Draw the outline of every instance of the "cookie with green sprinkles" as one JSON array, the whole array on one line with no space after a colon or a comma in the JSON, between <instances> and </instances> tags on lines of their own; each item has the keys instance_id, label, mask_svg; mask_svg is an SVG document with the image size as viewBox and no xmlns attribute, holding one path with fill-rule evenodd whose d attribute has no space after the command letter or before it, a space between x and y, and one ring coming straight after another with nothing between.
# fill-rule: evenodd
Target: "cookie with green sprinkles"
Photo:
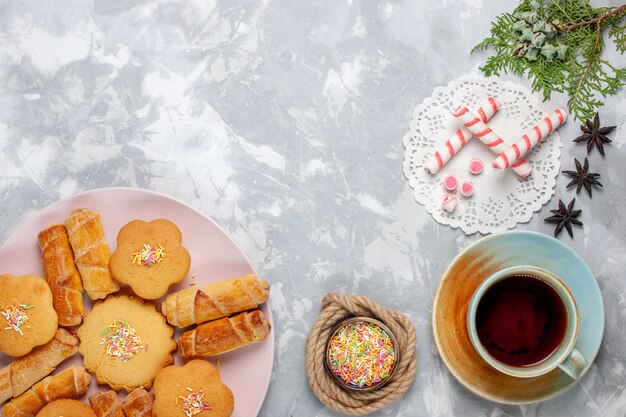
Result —
<instances>
[{"instance_id":1,"label":"cookie with green sprinkles","mask_svg":"<svg viewBox=\"0 0 626 417\"><path fill-rule=\"evenodd\" d=\"M221 380L217 368L205 360L193 360L182 366L170 366L165 368L158 373L154 383L155 399L152 412L154 417L230 417L234 408L234 398L231 390Z\"/></svg>"},{"instance_id":2,"label":"cookie with green sprinkles","mask_svg":"<svg viewBox=\"0 0 626 417\"><path fill-rule=\"evenodd\" d=\"M58 317L53 307L51 290L45 280L39 276L31 275L17 276L3 273L0 277L0 351L10 356L18 357L28 354L34 347L46 344L53 338L58 327Z\"/></svg>"},{"instance_id":3,"label":"cookie with green sprinkles","mask_svg":"<svg viewBox=\"0 0 626 417\"><path fill-rule=\"evenodd\" d=\"M191 259L189 253L182 243L183 237L179 228L169 220L163 219L157 219L149 222L134 220L122 227L117 238L117 246L110 260L111 273L114 279L131 287L134 293L142 298L151 300L160 298L165 294L170 286L183 280L189 271Z\"/></svg>"},{"instance_id":4,"label":"cookie with green sprinkles","mask_svg":"<svg viewBox=\"0 0 626 417\"><path fill-rule=\"evenodd\" d=\"M86 316L82 325L78 331L78 336L81 342L79 350L84 359L84 366L96 375L98 383L107 384L116 391L122 389L129 391L141 386L149 390L158 371L173 362L172 351L176 348L176 344L172 338L174 329L166 323L164 316L157 311L153 303L127 296L109 296L102 302L96 303L91 311Z\"/></svg>"}]
</instances>

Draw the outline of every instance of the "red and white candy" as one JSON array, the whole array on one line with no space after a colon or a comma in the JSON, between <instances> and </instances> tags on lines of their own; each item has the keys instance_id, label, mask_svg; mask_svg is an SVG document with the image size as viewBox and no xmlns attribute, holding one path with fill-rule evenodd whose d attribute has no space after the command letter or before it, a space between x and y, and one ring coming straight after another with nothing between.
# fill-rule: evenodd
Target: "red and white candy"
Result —
<instances>
[{"instance_id":1,"label":"red and white candy","mask_svg":"<svg viewBox=\"0 0 626 417\"><path fill-rule=\"evenodd\" d=\"M450 213L454 211L457 206L458 202L457 198L452 194L448 193L447 193L442 202L442 205L443 209Z\"/></svg>"},{"instance_id":2,"label":"red and white candy","mask_svg":"<svg viewBox=\"0 0 626 417\"><path fill-rule=\"evenodd\" d=\"M462 125L449 139L444 142L425 163L424 168L429 174L434 175L464 146L471 137L472 133ZM483 103L480 106L476 111L482 121L487 122L497 112L499 105L497 101L491 97Z\"/></svg>"},{"instance_id":3,"label":"red and white candy","mask_svg":"<svg viewBox=\"0 0 626 417\"><path fill-rule=\"evenodd\" d=\"M522 138L509 147L496 158L493 162L493 167L497 169L505 169L511 166L515 166L515 161L519 160L523 157L535 146L543 139L564 123L568 115L567 111L563 108L558 108L545 118L526 132Z\"/></svg>"},{"instance_id":4,"label":"red and white candy","mask_svg":"<svg viewBox=\"0 0 626 417\"><path fill-rule=\"evenodd\" d=\"M455 191L457 189L458 185L458 181L454 175L449 175L444 179L443 184L445 189L451 192Z\"/></svg>"},{"instance_id":5,"label":"red and white candy","mask_svg":"<svg viewBox=\"0 0 626 417\"><path fill-rule=\"evenodd\" d=\"M472 182L470 181L465 181L461 184L460 189L460 194L465 197L469 197L473 195L474 193L474 186Z\"/></svg>"},{"instance_id":6,"label":"red and white candy","mask_svg":"<svg viewBox=\"0 0 626 417\"><path fill-rule=\"evenodd\" d=\"M469 172L474 175L477 175L483 172L484 168L484 164L482 160L478 158L472 158L470 161L469 168Z\"/></svg>"},{"instance_id":7,"label":"red and white candy","mask_svg":"<svg viewBox=\"0 0 626 417\"><path fill-rule=\"evenodd\" d=\"M469 131L473 133L477 138L487 145L491 151L499 155L508 149L506 143L496 134L477 116L471 113L467 107L460 105L453 111L453 115L459 119ZM525 178L530 175L532 168L525 160L521 159L510 166L520 178Z\"/></svg>"}]
</instances>

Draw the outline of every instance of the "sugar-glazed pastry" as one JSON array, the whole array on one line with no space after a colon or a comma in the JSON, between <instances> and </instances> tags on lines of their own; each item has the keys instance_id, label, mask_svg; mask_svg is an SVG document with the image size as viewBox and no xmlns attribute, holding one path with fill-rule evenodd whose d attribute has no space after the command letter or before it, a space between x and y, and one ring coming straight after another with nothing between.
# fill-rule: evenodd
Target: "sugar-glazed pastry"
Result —
<instances>
[{"instance_id":1,"label":"sugar-glazed pastry","mask_svg":"<svg viewBox=\"0 0 626 417\"><path fill-rule=\"evenodd\" d=\"M150 222L135 220L125 225L119 232L117 239L117 247L111 258L110 265L112 276L118 281L129 285L136 294L145 299L158 299L167 292L169 286L184 279L190 268L190 256L188 252L182 245L182 235L176 224L164 219L158 219Z\"/></svg>"},{"instance_id":2,"label":"sugar-glazed pastry","mask_svg":"<svg viewBox=\"0 0 626 417\"><path fill-rule=\"evenodd\" d=\"M19 276L4 274L0 276L0 351L10 356L18 357L28 354L34 347L46 344L53 338L58 327L57 315L53 307L52 292L44 279L34 275L27 275Z\"/></svg>"},{"instance_id":3,"label":"sugar-glazed pastry","mask_svg":"<svg viewBox=\"0 0 626 417\"><path fill-rule=\"evenodd\" d=\"M178 338L178 350L181 357L186 360L215 356L247 345L263 341L267 336L271 328L261 310L255 310L251 312L246 312L201 324L191 330L185 332Z\"/></svg>"},{"instance_id":4,"label":"sugar-glazed pastry","mask_svg":"<svg viewBox=\"0 0 626 417\"><path fill-rule=\"evenodd\" d=\"M194 360L183 366L169 366L161 370L157 375L154 385L155 398L153 412L153 417L230 417L234 408L234 398L231 390L221 380L217 368L205 360Z\"/></svg>"},{"instance_id":5,"label":"sugar-glazed pastry","mask_svg":"<svg viewBox=\"0 0 626 417\"><path fill-rule=\"evenodd\" d=\"M89 396L89 401L91 406L97 417L127 417L124 412L122 404L116 392L111 390L103 392L98 392Z\"/></svg>"},{"instance_id":6,"label":"sugar-glazed pastry","mask_svg":"<svg viewBox=\"0 0 626 417\"><path fill-rule=\"evenodd\" d=\"M84 395L87 391L92 376L82 366L73 366L55 375L49 376L36 384L30 389L21 395L13 399L2 408L3 417L35 417L42 408L53 401L61 399L77 399Z\"/></svg>"},{"instance_id":7,"label":"sugar-glazed pastry","mask_svg":"<svg viewBox=\"0 0 626 417\"><path fill-rule=\"evenodd\" d=\"M83 324L77 332L81 343L79 349L84 359L84 366L96 375L98 384L107 384L116 391L123 389L130 391L139 386L150 388L157 371L174 362L171 353L177 346L172 338L174 329L167 324L163 315L157 312L153 303L127 296L109 296L104 301L96 303L91 311L86 316Z\"/></svg>"},{"instance_id":8,"label":"sugar-glazed pastry","mask_svg":"<svg viewBox=\"0 0 626 417\"><path fill-rule=\"evenodd\" d=\"M126 415L126 417L153 417L153 407L154 395L153 393L149 393L143 388L139 387L129 393L124 400L123 408Z\"/></svg>"},{"instance_id":9,"label":"sugar-glazed pastry","mask_svg":"<svg viewBox=\"0 0 626 417\"><path fill-rule=\"evenodd\" d=\"M236 313L256 308L268 299L270 286L267 282L252 274L248 274L226 280L186 289L168 295L162 305L162 311L167 317L169 323L181 328L197 323L201 323L227 316Z\"/></svg>"},{"instance_id":10,"label":"sugar-glazed pastry","mask_svg":"<svg viewBox=\"0 0 626 417\"><path fill-rule=\"evenodd\" d=\"M63 328L57 330L55 337L46 344L35 348L28 354L16 359L10 364L0 370L0 404L12 397L16 397L23 393L40 380L54 371L59 364L76 353L78 350L78 339Z\"/></svg>"},{"instance_id":11,"label":"sugar-glazed pastry","mask_svg":"<svg viewBox=\"0 0 626 417\"><path fill-rule=\"evenodd\" d=\"M119 290L119 284L112 279L109 268L110 255L109 246L105 239L99 213L93 210L79 208L72 211L70 216L64 221L74 255L76 264L82 279L83 286L89 297L93 300L105 298L109 294Z\"/></svg>"},{"instance_id":12,"label":"sugar-glazed pastry","mask_svg":"<svg viewBox=\"0 0 626 417\"><path fill-rule=\"evenodd\" d=\"M46 280L52 292L54 308L58 316L58 322L60 326L72 326L80 324L85 311L83 300L83 288L81 278L74 262L74 257L64 225L57 224L49 227L38 234L38 240L42 255L43 268Z\"/></svg>"}]
</instances>

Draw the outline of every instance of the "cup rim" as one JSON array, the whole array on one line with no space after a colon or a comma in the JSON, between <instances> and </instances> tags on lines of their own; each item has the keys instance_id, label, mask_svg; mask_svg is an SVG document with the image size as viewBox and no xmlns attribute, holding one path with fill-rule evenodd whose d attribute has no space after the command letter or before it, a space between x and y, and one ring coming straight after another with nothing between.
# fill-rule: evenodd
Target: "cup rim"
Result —
<instances>
[{"instance_id":1,"label":"cup rim","mask_svg":"<svg viewBox=\"0 0 626 417\"><path fill-rule=\"evenodd\" d=\"M483 281L474 292L468 305L467 322L469 337L474 348L484 361L500 372L516 377L527 378L540 376L552 371L565 361L575 347L579 330L579 314L577 305L572 293L562 280L555 274L541 267L530 265L519 265L502 269L496 272ZM528 275L536 277L552 287L558 294L566 309L568 322L563 340L557 349L550 355L537 364L526 367L517 367L506 364L491 356L479 340L476 329L475 322L478 305L486 291L495 284L514 275Z\"/></svg>"}]
</instances>

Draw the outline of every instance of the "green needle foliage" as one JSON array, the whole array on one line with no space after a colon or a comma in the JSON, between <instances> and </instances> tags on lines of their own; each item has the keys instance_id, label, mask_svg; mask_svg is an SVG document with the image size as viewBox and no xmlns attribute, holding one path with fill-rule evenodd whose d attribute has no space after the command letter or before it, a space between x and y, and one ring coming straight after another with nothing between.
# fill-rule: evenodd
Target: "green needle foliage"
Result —
<instances>
[{"instance_id":1,"label":"green needle foliage","mask_svg":"<svg viewBox=\"0 0 626 417\"><path fill-rule=\"evenodd\" d=\"M616 94L620 88L626 84L626 68L609 62L602 57L605 33L612 39L621 55L626 51L626 4L615 8L607 7L595 8L590 5L588 0L549 0L545 2L534 0L523 0L513 12L500 15L492 24L490 36L474 47L472 52L493 48L495 54L489 57L481 69L487 76L508 73L524 75L531 79L533 91L542 91L544 100L548 100L553 92L565 92L569 95L568 104L569 109L580 122L592 117L603 104L602 98Z\"/></svg>"}]
</instances>

